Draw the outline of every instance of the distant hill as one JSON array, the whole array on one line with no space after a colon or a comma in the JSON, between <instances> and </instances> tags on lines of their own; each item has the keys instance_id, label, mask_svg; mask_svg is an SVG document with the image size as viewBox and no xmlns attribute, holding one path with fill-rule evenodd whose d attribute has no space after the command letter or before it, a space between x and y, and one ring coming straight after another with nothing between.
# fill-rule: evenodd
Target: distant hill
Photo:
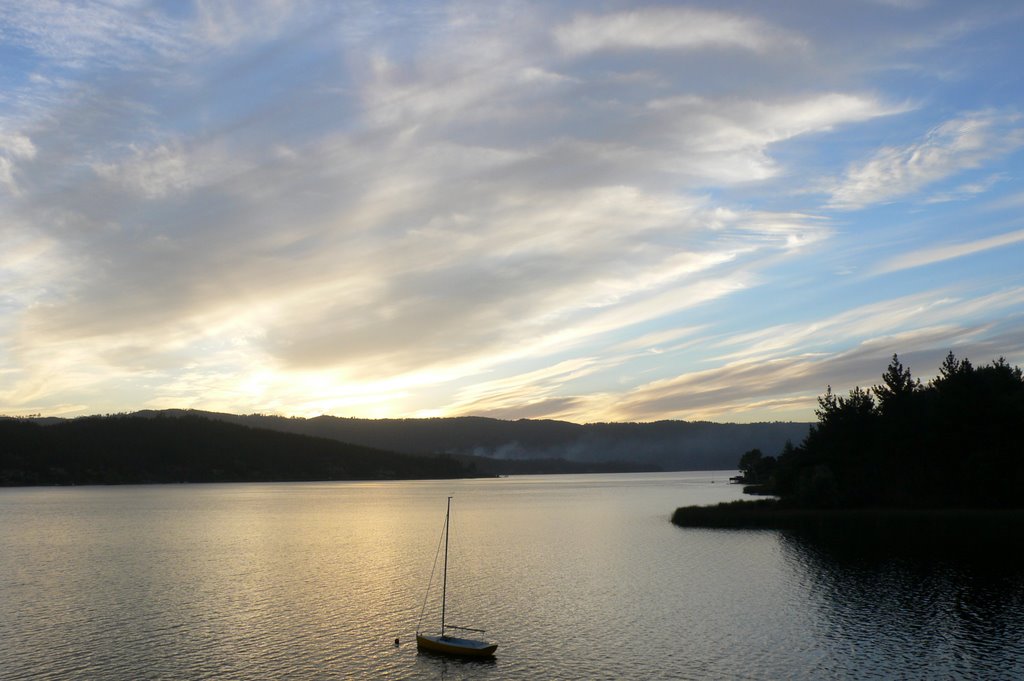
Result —
<instances>
[{"instance_id":1,"label":"distant hill","mask_svg":"<svg viewBox=\"0 0 1024 681\"><path fill-rule=\"evenodd\" d=\"M0 419L0 486L168 483L433 478L469 477L479 474L471 461L461 461L449 456L417 457L328 439L249 427L189 414L169 414L146 419L127 415L81 418L42 425L25 419Z\"/></svg>"},{"instance_id":2,"label":"distant hill","mask_svg":"<svg viewBox=\"0 0 1024 681\"><path fill-rule=\"evenodd\" d=\"M756 448L768 453L780 451L787 441L800 442L805 438L810 424L785 422L738 424L675 421L581 424L549 420L507 421L477 417L372 420L323 416L307 419L183 410L147 410L130 414L72 419L46 418L0 419L0 485L63 484L96 484L128 482L319 480L485 476L512 474L618 472L661 470L733 470L743 453Z\"/></svg>"},{"instance_id":3,"label":"distant hill","mask_svg":"<svg viewBox=\"0 0 1024 681\"><path fill-rule=\"evenodd\" d=\"M261 428L333 439L339 441L414 455L445 453L457 456L474 456L511 462L543 459L562 460L579 464L613 464L624 469L640 468L670 470L735 470L742 453L755 448L767 453L780 452L787 441L799 443L807 436L810 424L789 422L726 424L706 422L665 421L649 423L599 423L583 425L554 420L525 420L509 421L479 417L415 419L363 419L323 416L307 419L260 415L238 415L208 412L138 412L142 415L194 413L217 419Z\"/></svg>"}]
</instances>

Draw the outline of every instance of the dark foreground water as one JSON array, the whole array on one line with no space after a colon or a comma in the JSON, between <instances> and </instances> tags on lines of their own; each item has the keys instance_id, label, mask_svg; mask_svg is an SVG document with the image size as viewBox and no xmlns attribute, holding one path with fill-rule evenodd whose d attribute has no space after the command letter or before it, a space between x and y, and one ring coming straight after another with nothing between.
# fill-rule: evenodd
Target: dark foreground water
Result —
<instances>
[{"instance_id":1,"label":"dark foreground water","mask_svg":"<svg viewBox=\"0 0 1024 681\"><path fill-rule=\"evenodd\" d=\"M712 503L741 497L739 488L726 484L729 472L582 476L532 476L478 481L204 485L0 490L0 679L889 679L1024 679L1024 571L1014 557L1019 537L985 555L927 552L845 550L841 538L826 541L768 531L683 530L668 523L678 505ZM454 494L449 622L486 628L500 646L493 662L460 662L416 653L413 636L440 536L446 497Z\"/></svg>"}]
</instances>

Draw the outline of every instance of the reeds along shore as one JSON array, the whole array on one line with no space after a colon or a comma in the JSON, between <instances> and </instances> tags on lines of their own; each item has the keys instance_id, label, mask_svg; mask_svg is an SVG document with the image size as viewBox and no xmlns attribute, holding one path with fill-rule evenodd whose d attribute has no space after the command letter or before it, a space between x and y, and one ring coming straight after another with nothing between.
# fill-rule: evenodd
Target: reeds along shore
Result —
<instances>
[{"instance_id":1,"label":"reeds along shore","mask_svg":"<svg viewBox=\"0 0 1024 681\"><path fill-rule=\"evenodd\" d=\"M951 531L961 527L974 529L991 523L1001 524L1005 529L1024 528L1024 509L892 509L882 508L816 509L789 507L774 499L762 499L751 501L738 501L709 506L677 508L672 517L673 524L686 527L753 529L802 529L820 527L837 529L848 527L861 529L882 528L901 528L925 530L932 527L945 531Z\"/></svg>"},{"instance_id":2,"label":"reeds along shore","mask_svg":"<svg viewBox=\"0 0 1024 681\"><path fill-rule=\"evenodd\" d=\"M1024 509L961 509L951 508L929 509L865 508L847 509L810 509L787 507L772 498L753 501L738 501L707 507L680 507L672 515L672 522L680 527L746 530L779 530L798 537L852 552L863 550L896 549L918 553L957 553L983 552L988 555L1003 555L1024 534Z\"/></svg>"}]
</instances>

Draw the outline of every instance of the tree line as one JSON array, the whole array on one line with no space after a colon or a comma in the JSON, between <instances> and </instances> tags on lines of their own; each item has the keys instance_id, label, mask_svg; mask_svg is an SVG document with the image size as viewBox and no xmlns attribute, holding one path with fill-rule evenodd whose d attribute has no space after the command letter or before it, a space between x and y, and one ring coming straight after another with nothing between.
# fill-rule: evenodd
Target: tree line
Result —
<instances>
[{"instance_id":1,"label":"tree line","mask_svg":"<svg viewBox=\"0 0 1024 681\"><path fill-rule=\"evenodd\" d=\"M788 442L777 457L763 455L758 449L746 452L739 462L743 480L779 497L783 505L817 508L897 507L912 508L1007 508L1024 506L1024 378L1019 367L1009 365L1003 357L980 367L949 352L942 364L937 377L924 384L894 355L879 384L868 388L855 387L845 396L836 395L830 387L818 398L817 421L799 446Z\"/></svg>"},{"instance_id":2,"label":"tree line","mask_svg":"<svg viewBox=\"0 0 1024 681\"><path fill-rule=\"evenodd\" d=\"M135 416L119 415L81 418L46 426L22 419L0 419L0 486L277 481L436 478L470 477L477 474L474 466L447 456L411 456L314 437L259 429L193 416L143 418Z\"/></svg>"}]
</instances>

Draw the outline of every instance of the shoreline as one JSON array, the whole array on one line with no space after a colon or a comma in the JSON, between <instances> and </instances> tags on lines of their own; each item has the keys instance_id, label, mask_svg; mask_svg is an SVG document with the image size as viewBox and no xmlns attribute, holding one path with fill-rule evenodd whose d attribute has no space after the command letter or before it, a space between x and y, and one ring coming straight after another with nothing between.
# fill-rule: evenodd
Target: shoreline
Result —
<instances>
[{"instance_id":1,"label":"shoreline","mask_svg":"<svg viewBox=\"0 0 1024 681\"><path fill-rule=\"evenodd\" d=\"M727 502L713 506L693 506L677 508L671 518L672 523L682 528L794 530L922 531L993 530L1001 532L1015 531L1024 528L1024 508L910 508L880 507L840 509L836 508L817 509L782 506L776 498ZM1013 539L1008 533L1007 540Z\"/></svg>"}]
</instances>

